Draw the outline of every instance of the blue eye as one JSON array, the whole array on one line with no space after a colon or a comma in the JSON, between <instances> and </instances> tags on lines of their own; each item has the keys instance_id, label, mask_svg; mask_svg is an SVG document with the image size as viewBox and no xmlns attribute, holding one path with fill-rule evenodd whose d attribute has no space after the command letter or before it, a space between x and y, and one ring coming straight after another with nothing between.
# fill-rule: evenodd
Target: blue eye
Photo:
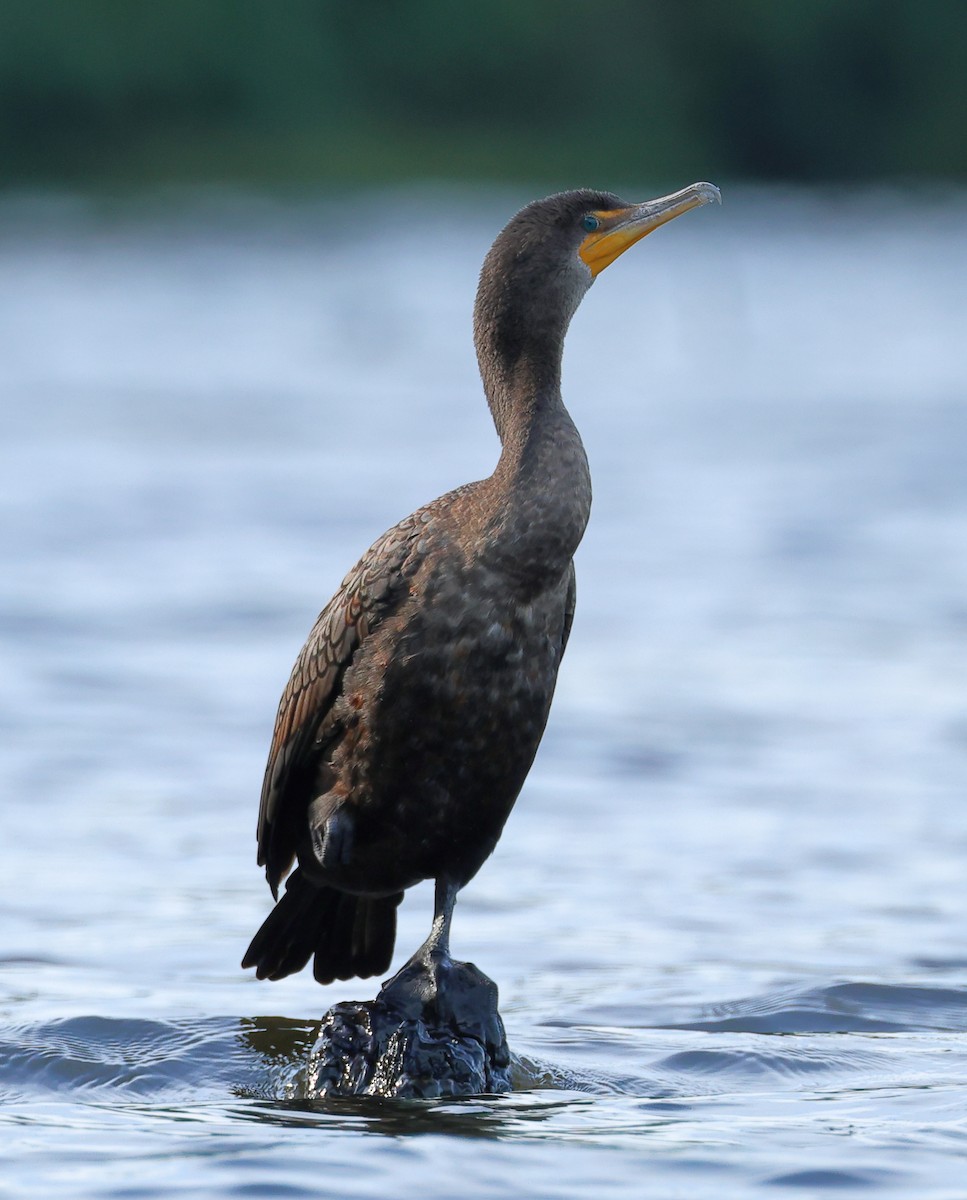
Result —
<instances>
[{"instance_id":1,"label":"blue eye","mask_svg":"<svg viewBox=\"0 0 967 1200\"><path fill-rule=\"evenodd\" d=\"M588 214L582 218L582 227L588 232L592 232L598 229L600 225L600 222L598 218L592 214Z\"/></svg>"}]
</instances>

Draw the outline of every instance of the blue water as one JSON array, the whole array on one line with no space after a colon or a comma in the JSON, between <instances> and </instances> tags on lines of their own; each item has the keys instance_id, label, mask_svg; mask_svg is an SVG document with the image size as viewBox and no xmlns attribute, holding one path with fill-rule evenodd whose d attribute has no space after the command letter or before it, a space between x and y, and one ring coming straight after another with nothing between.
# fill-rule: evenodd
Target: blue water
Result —
<instances>
[{"instance_id":1,"label":"blue water","mask_svg":"<svg viewBox=\"0 0 967 1200\"><path fill-rule=\"evenodd\" d=\"M364 546L416 504L491 469L497 453L468 338L478 262L520 195L412 192L335 201L173 196L115 205L30 196L0 203L0 648L0 1196L563 1197L876 1195L933 1198L967 1196L967 361L967 200L962 196L727 191L723 208L689 214L631 251L602 276L573 322L565 362L565 396L586 441L595 485L593 520L579 556L579 610L544 746L498 851L459 899L453 949L496 979L516 1067L514 1094L455 1103L316 1103L305 1096L304 1067L321 1012L338 999L373 995L374 980L321 989L307 977L259 984L237 962L271 901L254 861L257 797L277 696L314 615ZM432 897L423 886L403 906L396 966L427 933Z\"/></svg>"}]
</instances>

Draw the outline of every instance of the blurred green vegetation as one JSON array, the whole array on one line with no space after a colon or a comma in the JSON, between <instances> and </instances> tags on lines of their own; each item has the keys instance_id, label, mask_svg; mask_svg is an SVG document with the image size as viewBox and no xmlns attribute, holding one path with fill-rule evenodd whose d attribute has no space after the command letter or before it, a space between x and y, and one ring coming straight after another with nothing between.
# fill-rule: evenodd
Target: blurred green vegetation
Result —
<instances>
[{"instance_id":1,"label":"blurred green vegetation","mask_svg":"<svg viewBox=\"0 0 967 1200\"><path fill-rule=\"evenodd\" d=\"M816 181L967 177L967 2L960 0L588 0L356 0L170 0L148 5L126 0L3 0L0 4L0 183L136 183L175 180L302 183L411 178L677 179L704 176Z\"/></svg>"}]
</instances>

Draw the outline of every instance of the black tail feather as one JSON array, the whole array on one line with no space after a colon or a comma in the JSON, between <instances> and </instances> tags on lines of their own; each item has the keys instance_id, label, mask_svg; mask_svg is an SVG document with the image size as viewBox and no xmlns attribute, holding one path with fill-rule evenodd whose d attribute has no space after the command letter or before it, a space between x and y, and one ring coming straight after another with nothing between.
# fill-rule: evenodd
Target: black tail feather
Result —
<instances>
[{"instance_id":1,"label":"black tail feather","mask_svg":"<svg viewBox=\"0 0 967 1200\"><path fill-rule=\"evenodd\" d=\"M376 898L358 896L314 885L297 868L287 880L285 892L253 938L242 961L243 968L256 967L257 978L279 979L301 970L314 955L313 975L319 983L327 984L336 979L365 978L387 971L390 964L396 936L396 909L402 898L402 893Z\"/></svg>"}]
</instances>

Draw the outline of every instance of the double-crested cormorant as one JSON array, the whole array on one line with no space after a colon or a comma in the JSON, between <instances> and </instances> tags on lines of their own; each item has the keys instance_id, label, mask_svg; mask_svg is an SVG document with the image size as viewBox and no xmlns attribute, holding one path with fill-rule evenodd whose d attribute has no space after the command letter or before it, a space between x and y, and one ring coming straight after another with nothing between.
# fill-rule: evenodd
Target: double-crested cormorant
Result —
<instances>
[{"instance_id":1,"label":"double-crested cormorant","mask_svg":"<svg viewBox=\"0 0 967 1200\"><path fill-rule=\"evenodd\" d=\"M436 880L435 909L431 935L413 958L446 957L454 899L493 850L537 752L576 607L573 557L588 520L592 492L584 448L560 394L562 348L569 321L597 274L640 238L685 211L721 198L713 184L699 182L667 197L632 206L612 194L581 189L552 196L522 208L498 236L483 264L474 312L474 338L483 384L503 449L492 476L449 492L401 521L367 551L318 618L298 658L280 703L261 796L257 851L273 893L296 859L283 896L255 935L242 964L273 980L301 970L312 956L319 983L382 973L390 964L396 934L396 910L405 889L427 878Z\"/></svg>"}]
</instances>

